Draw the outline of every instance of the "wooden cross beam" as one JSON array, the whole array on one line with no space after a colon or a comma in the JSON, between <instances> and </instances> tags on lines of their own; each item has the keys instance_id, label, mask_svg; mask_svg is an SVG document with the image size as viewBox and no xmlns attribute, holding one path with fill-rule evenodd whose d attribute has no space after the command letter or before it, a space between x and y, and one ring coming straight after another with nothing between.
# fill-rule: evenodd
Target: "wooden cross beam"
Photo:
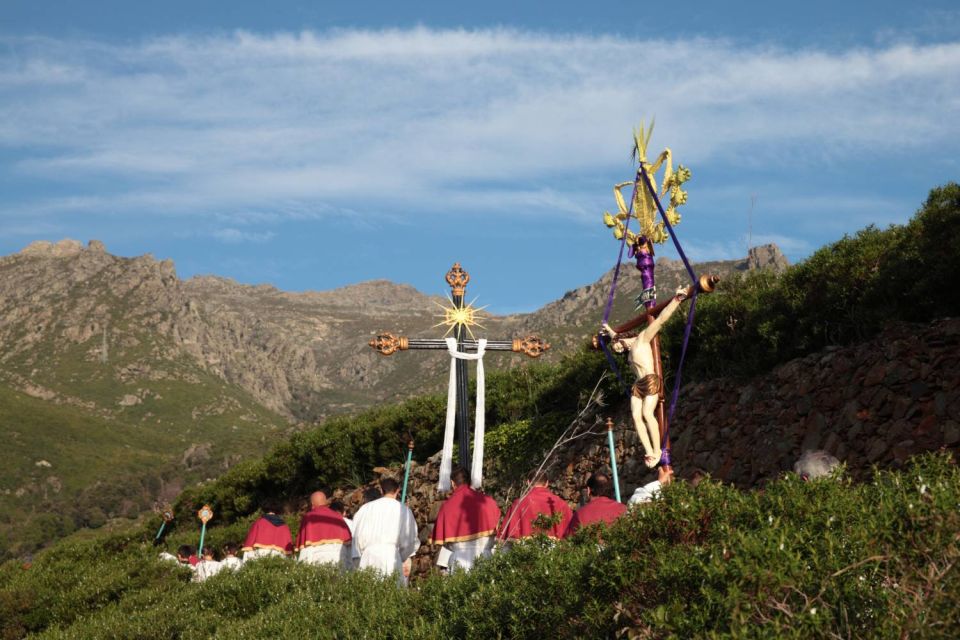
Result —
<instances>
[{"instance_id":1,"label":"wooden cross beam","mask_svg":"<svg viewBox=\"0 0 960 640\"><path fill-rule=\"evenodd\" d=\"M461 465L467 467L470 463L470 429L467 392L468 382L467 363L459 358L456 362L457 405L456 410L456 431ZM379 334L369 342L369 346L385 356L389 356L399 351L414 350L447 350L447 343L442 339L409 338L385 332ZM487 351L507 351L524 354L532 358L537 358L550 349L550 344L534 335L506 340L489 340L486 345ZM469 305L464 306L464 293L471 276L456 262L446 276L446 281L451 288L453 306L452 311L465 311L470 309ZM466 314L462 313L447 323L451 325L459 351L476 350L478 340L468 337L468 328L472 321Z\"/></svg>"}]
</instances>

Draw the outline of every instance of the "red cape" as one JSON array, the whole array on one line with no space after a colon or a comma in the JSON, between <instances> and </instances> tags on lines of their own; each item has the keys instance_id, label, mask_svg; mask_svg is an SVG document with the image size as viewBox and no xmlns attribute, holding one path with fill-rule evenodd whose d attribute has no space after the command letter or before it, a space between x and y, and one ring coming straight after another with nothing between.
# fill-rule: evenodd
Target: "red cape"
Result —
<instances>
[{"instance_id":1,"label":"red cape","mask_svg":"<svg viewBox=\"0 0 960 640\"><path fill-rule=\"evenodd\" d=\"M508 510L497 536L503 540L514 540L526 538L542 533L553 539L562 538L572 517L572 511L568 504L545 487L535 486L526 496L513 502ZM533 523L541 515L552 516L559 512L561 516L559 523L545 530L535 527Z\"/></svg>"},{"instance_id":2,"label":"red cape","mask_svg":"<svg viewBox=\"0 0 960 640\"><path fill-rule=\"evenodd\" d=\"M351 541L350 531L342 515L326 506L320 506L312 509L304 515L301 521L295 546L297 551L309 546L328 544L343 544Z\"/></svg>"},{"instance_id":3,"label":"red cape","mask_svg":"<svg viewBox=\"0 0 960 640\"><path fill-rule=\"evenodd\" d=\"M273 549L288 555L293 553L292 535L288 527L279 516L269 514L256 520L251 527L244 542L242 550L247 551L255 549Z\"/></svg>"},{"instance_id":4,"label":"red cape","mask_svg":"<svg viewBox=\"0 0 960 640\"><path fill-rule=\"evenodd\" d=\"M430 537L430 544L440 544L471 540L494 534L501 514L500 509L492 498L481 493L465 484L457 487L447 500L441 506Z\"/></svg>"},{"instance_id":5,"label":"red cape","mask_svg":"<svg viewBox=\"0 0 960 640\"><path fill-rule=\"evenodd\" d=\"M579 528L588 526L595 523L602 522L610 525L626 511L626 506L616 501L606 497L596 497L575 512L564 535L569 536L576 532Z\"/></svg>"}]
</instances>

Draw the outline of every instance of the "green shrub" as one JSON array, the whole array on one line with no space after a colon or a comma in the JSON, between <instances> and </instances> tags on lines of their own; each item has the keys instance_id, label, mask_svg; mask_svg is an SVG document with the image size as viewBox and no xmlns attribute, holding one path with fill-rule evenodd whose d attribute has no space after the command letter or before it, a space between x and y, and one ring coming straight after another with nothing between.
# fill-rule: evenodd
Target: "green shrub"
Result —
<instances>
[{"instance_id":1,"label":"green shrub","mask_svg":"<svg viewBox=\"0 0 960 640\"><path fill-rule=\"evenodd\" d=\"M960 472L946 455L928 454L914 459L905 471L876 473L872 481L858 485L841 478L803 482L792 474L750 493L710 481L693 488L680 482L667 488L658 501L635 508L602 533L602 549L589 531L554 545L539 537L478 563L473 571L444 578L435 575L406 590L366 572L342 574L281 559L265 559L200 584L189 583L186 571L154 559L156 550L130 535L98 535L83 541L68 540L41 554L29 571L9 563L0 567L0 637L20 637L31 631L47 638L250 638L274 634L324 638L462 638L749 637L782 638L851 637L957 637L960 627L958 564L960 560Z\"/></svg>"},{"instance_id":2,"label":"green shrub","mask_svg":"<svg viewBox=\"0 0 960 640\"><path fill-rule=\"evenodd\" d=\"M724 375L745 376L763 372L780 363L832 345L846 344L875 336L888 321L924 321L960 314L960 288L950 285L960 267L960 185L953 183L932 190L924 205L907 225L894 225L882 230L872 226L824 247L780 275L757 270L721 283L716 293L698 297L695 326L687 355L686 380ZM684 324L674 322L663 329L672 362L677 362Z\"/></svg>"}]
</instances>

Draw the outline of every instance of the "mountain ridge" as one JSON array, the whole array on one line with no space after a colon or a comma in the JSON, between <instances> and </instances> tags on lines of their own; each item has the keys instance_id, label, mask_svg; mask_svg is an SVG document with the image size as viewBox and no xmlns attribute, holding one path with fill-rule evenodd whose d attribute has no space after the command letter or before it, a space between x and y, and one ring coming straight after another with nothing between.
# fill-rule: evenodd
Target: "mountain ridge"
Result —
<instances>
[{"instance_id":1,"label":"mountain ridge","mask_svg":"<svg viewBox=\"0 0 960 640\"><path fill-rule=\"evenodd\" d=\"M285 292L270 284L245 284L214 274L180 279L173 261L148 255L115 257L100 240L55 242L39 241L0 259L0 410L0 433L10 444L0 455L0 547L22 554L79 526L98 526L112 518L136 516L155 500L172 497L186 483L212 478L287 434L336 414L351 414L375 405L439 391L446 381L447 359L434 352L407 352L384 358L366 344L381 331L414 337L437 336L437 304L448 304L444 298L427 295L411 286L378 279L325 291ZM567 292L564 297L531 313L487 317L483 322L491 334L520 337L536 332L554 346L541 360L553 362L581 348L602 313L613 271L595 282ZM614 317L631 315L638 282L623 265ZM669 291L686 278L680 264L660 259L660 289ZM520 366L530 360L518 354L490 353L489 370ZM725 274L746 268L738 261L704 265Z\"/></svg>"},{"instance_id":2,"label":"mountain ridge","mask_svg":"<svg viewBox=\"0 0 960 640\"><path fill-rule=\"evenodd\" d=\"M88 358L110 346L109 308L104 305L65 310L62 302L44 301L43 288L52 286L57 296L94 295L103 289L130 302L129 310L144 327L169 343L161 358L186 354L200 367L251 394L261 405L294 421L313 422L335 413L355 410L386 399L440 385L443 364L429 354L410 352L386 359L365 347L370 338L383 331L417 337L435 334L437 306L446 302L443 298L426 294L409 285L378 278L325 291L286 292L270 284L245 284L219 275L199 275L180 280L172 260L158 260L149 254L128 258L111 255L102 242L65 239L58 242L37 241L15 254L0 259L0 312L23 296L12 291L11 280L32 293L27 300L43 307L38 316L52 321L54 309L65 324L59 343L88 344ZM591 334L605 303L613 273L612 268L596 281L566 292L561 298L532 312L503 315L488 314L485 323L491 332L519 336L539 332L554 347L544 358L550 362L578 347ZM782 269L788 263L775 244L752 249L746 259L700 263L697 269L722 275L758 268ZM633 313L632 298L639 293L639 279L627 274L632 270L624 263L612 315L621 318ZM681 261L658 259L659 291L671 291L688 280ZM493 367L517 365L515 356L492 354ZM23 320L32 313L21 305L2 319ZM89 342L101 332L103 345ZM9 346L9 341L0 330L0 343Z\"/></svg>"}]
</instances>

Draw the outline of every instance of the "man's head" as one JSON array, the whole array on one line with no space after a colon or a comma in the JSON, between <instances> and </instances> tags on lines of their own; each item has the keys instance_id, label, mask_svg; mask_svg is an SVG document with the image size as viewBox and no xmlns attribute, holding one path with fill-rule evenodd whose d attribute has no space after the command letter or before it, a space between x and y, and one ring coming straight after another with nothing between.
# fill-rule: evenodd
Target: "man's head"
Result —
<instances>
[{"instance_id":1,"label":"man's head","mask_svg":"<svg viewBox=\"0 0 960 640\"><path fill-rule=\"evenodd\" d=\"M239 549L239 546L235 543L229 542L224 544L222 549L224 556L235 556Z\"/></svg>"},{"instance_id":2,"label":"man's head","mask_svg":"<svg viewBox=\"0 0 960 640\"><path fill-rule=\"evenodd\" d=\"M362 504L368 503L378 499L382 497L382 491L376 487L369 487L364 490L362 498Z\"/></svg>"},{"instance_id":3,"label":"man's head","mask_svg":"<svg viewBox=\"0 0 960 640\"><path fill-rule=\"evenodd\" d=\"M710 477L710 474L705 470L701 468L696 468L690 473L689 480L691 487L696 487L702 482Z\"/></svg>"},{"instance_id":4,"label":"man's head","mask_svg":"<svg viewBox=\"0 0 960 640\"><path fill-rule=\"evenodd\" d=\"M202 555L205 560L214 560L214 552L212 548L208 546L204 546L202 550Z\"/></svg>"},{"instance_id":5,"label":"man's head","mask_svg":"<svg viewBox=\"0 0 960 640\"><path fill-rule=\"evenodd\" d=\"M470 481L469 473L462 466L456 466L451 472L450 478L454 488L465 485L469 485Z\"/></svg>"},{"instance_id":6,"label":"man's head","mask_svg":"<svg viewBox=\"0 0 960 640\"><path fill-rule=\"evenodd\" d=\"M400 486L396 479L389 477L385 477L380 480L380 488L384 496L396 497L396 494L400 491Z\"/></svg>"},{"instance_id":7,"label":"man's head","mask_svg":"<svg viewBox=\"0 0 960 640\"><path fill-rule=\"evenodd\" d=\"M346 510L345 503L340 500L333 500L329 505L330 509L343 515L345 514Z\"/></svg>"},{"instance_id":8,"label":"man's head","mask_svg":"<svg viewBox=\"0 0 960 640\"><path fill-rule=\"evenodd\" d=\"M804 480L809 480L829 476L840 463L838 459L827 452L822 450L805 451L794 465L794 471Z\"/></svg>"},{"instance_id":9,"label":"man's head","mask_svg":"<svg viewBox=\"0 0 960 640\"><path fill-rule=\"evenodd\" d=\"M614 494L614 488L608 476L601 472L596 472L590 476L586 484L588 495L592 498L601 497L612 498Z\"/></svg>"},{"instance_id":10,"label":"man's head","mask_svg":"<svg viewBox=\"0 0 960 640\"><path fill-rule=\"evenodd\" d=\"M542 469L534 469L526 474L525 478L532 486L539 487L544 487L548 486L548 480L546 470Z\"/></svg>"},{"instance_id":11,"label":"man's head","mask_svg":"<svg viewBox=\"0 0 960 640\"><path fill-rule=\"evenodd\" d=\"M314 508L326 506L330 503L333 497L333 489L326 485L322 485L310 495L310 506Z\"/></svg>"},{"instance_id":12,"label":"man's head","mask_svg":"<svg viewBox=\"0 0 960 640\"><path fill-rule=\"evenodd\" d=\"M279 512L280 508L278 502L274 500L266 500L261 503L261 509L264 514L275 514Z\"/></svg>"},{"instance_id":13,"label":"man's head","mask_svg":"<svg viewBox=\"0 0 960 640\"><path fill-rule=\"evenodd\" d=\"M187 563L192 555L194 555L194 548L189 545L181 545L177 551L177 558L179 562L183 563Z\"/></svg>"}]
</instances>

